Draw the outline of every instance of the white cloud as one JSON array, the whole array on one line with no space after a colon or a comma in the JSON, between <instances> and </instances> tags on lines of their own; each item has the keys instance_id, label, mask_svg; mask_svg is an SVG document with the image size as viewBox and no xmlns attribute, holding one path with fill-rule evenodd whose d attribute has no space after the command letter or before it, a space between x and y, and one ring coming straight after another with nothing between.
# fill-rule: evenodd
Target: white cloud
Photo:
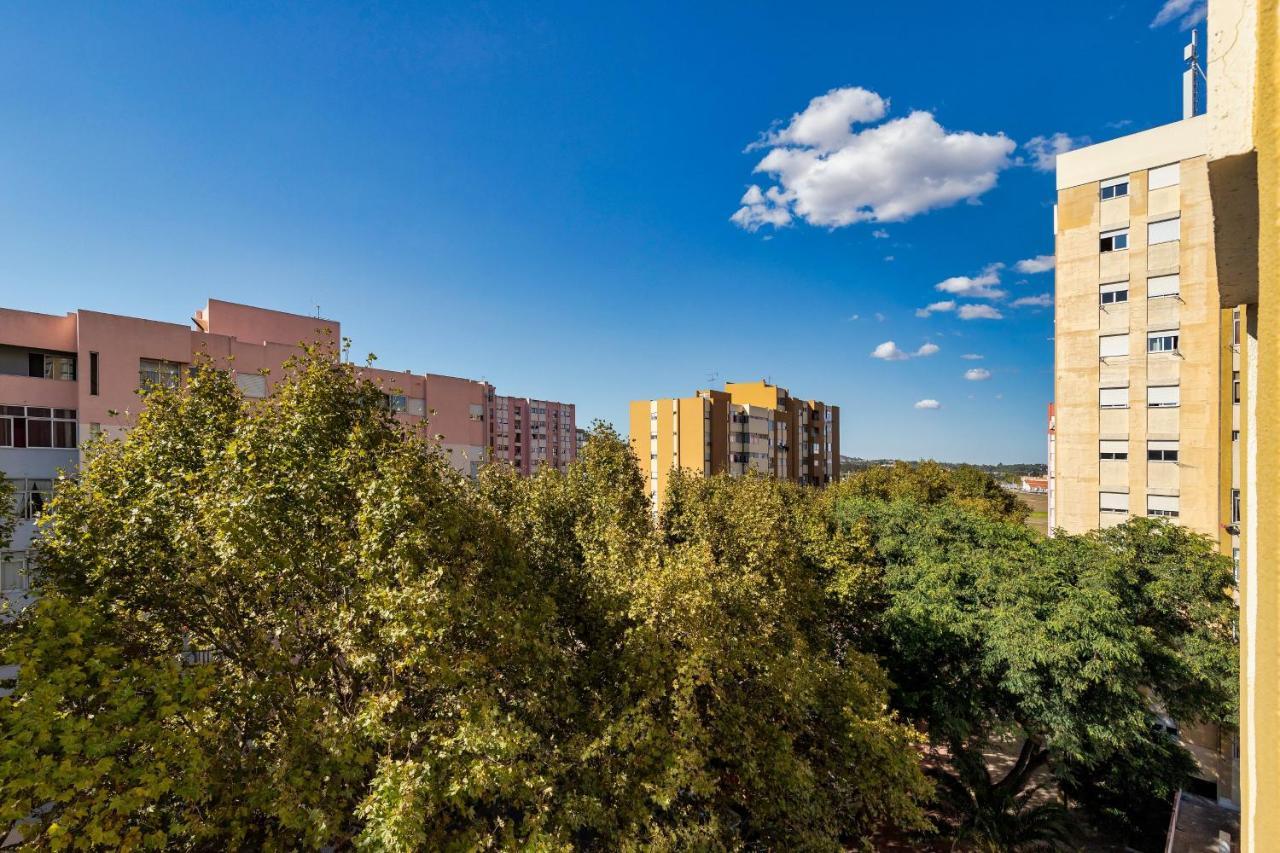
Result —
<instances>
[{"instance_id":1,"label":"white cloud","mask_svg":"<svg viewBox=\"0 0 1280 853\"><path fill-rule=\"evenodd\" d=\"M914 353L915 357L927 357L935 354L940 351L940 347L932 342L928 342L924 344Z\"/></svg>"},{"instance_id":2,"label":"white cloud","mask_svg":"<svg viewBox=\"0 0 1280 853\"><path fill-rule=\"evenodd\" d=\"M935 285L936 290L955 295L983 299L1001 299L1007 293L995 286L1000 283L1000 273L1004 265L1000 263L993 263L984 268L981 274L975 277L965 276L953 276Z\"/></svg>"},{"instance_id":3,"label":"white cloud","mask_svg":"<svg viewBox=\"0 0 1280 853\"><path fill-rule=\"evenodd\" d=\"M871 354L871 357L888 361L907 360L910 356L899 348L894 341L887 341L877 346Z\"/></svg>"},{"instance_id":4,"label":"white cloud","mask_svg":"<svg viewBox=\"0 0 1280 853\"><path fill-rule=\"evenodd\" d=\"M1054 255L1039 255L1032 258L1020 260L1015 264L1015 268L1019 273L1032 274L1041 273L1053 270L1055 263L1055 259Z\"/></svg>"},{"instance_id":5,"label":"white cloud","mask_svg":"<svg viewBox=\"0 0 1280 853\"><path fill-rule=\"evenodd\" d=\"M818 227L842 227L863 221L900 222L927 211L977 199L995 186L1000 171L1011 166L1016 143L1002 133L948 132L929 111L918 111L882 122L889 104L877 94L856 86L832 90L814 99L783 128L767 132L747 150L769 149L753 170L769 176L777 183L763 190L756 184L748 189L730 220L750 232L766 225L783 228L797 218ZM855 131L854 124L873 125Z\"/></svg>"},{"instance_id":6,"label":"white cloud","mask_svg":"<svg viewBox=\"0 0 1280 853\"><path fill-rule=\"evenodd\" d=\"M960 306L958 310L958 315L962 320L983 319L991 319L996 320L1003 319L1002 313L992 306L984 304L969 304Z\"/></svg>"},{"instance_id":7,"label":"white cloud","mask_svg":"<svg viewBox=\"0 0 1280 853\"><path fill-rule=\"evenodd\" d=\"M961 356L962 359L969 360L983 360L984 356L979 354L971 353L966 353Z\"/></svg>"},{"instance_id":8,"label":"white cloud","mask_svg":"<svg viewBox=\"0 0 1280 853\"><path fill-rule=\"evenodd\" d=\"M887 262L891 262L895 260L895 256L891 255L888 255L883 258Z\"/></svg>"},{"instance_id":9,"label":"white cloud","mask_svg":"<svg viewBox=\"0 0 1280 853\"><path fill-rule=\"evenodd\" d=\"M1021 297L1015 300L1010 304L1014 307L1050 307L1055 303L1052 295L1048 293L1044 293L1034 296Z\"/></svg>"},{"instance_id":10,"label":"white cloud","mask_svg":"<svg viewBox=\"0 0 1280 853\"><path fill-rule=\"evenodd\" d=\"M991 378L991 372L983 368L976 368L965 371L964 375L964 379L971 381L983 381Z\"/></svg>"},{"instance_id":11,"label":"white cloud","mask_svg":"<svg viewBox=\"0 0 1280 853\"><path fill-rule=\"evenodd\" d=\"M860 319L860 315L855 313L851 315L848 319L850 321L856 321Z\"/></svg>"},{"instance_id":12,"label":"white cloud","mask_svg":"<svg viewBox=\"0 0 1280 853\"><path fill-rule=\"evenodd\" d=\"M792 145L817 148L826 152L845 147L854 137L851 126L879 121L887 112L888 102L875 93L860 87L843 87L829 90L826 94L813 98L804 111L794 114L786 127L766 133L750 149Z\"/></svg>"},{"instance_id":13,"label":"white cloud","mask_svg":"<svg viewBox=\"0 0 1280 853\"><path fill-rule=\"evenodd\" d=\"M941 404L936 399L923 399L918 401L914 404L914 408L922 410L936 410L941 408Z\"/></svg>"},{"instance_id":14,"label":"white cloud","mask_svg":"<svg viewBox=\"0 0 1280 853\"><path fill-rule=\"evenodd\" d=\"M1072 137L1066 133L1058 132L1047 137L1043 136L1036 136L1026 142L1023 147L1031 156L1031 166L1038 171L1050 172L1055 169L1057 156L1079 147L1090 144L1091 140L1087 137Z\"/></svg>"},{"instance_id":15,"label":"white cloud","mask_svg":"<svg viewBox=\"0 0 1280 853\"><path fill-rule=\"evenodd\" d=\"M882 322L885 320L885 316L882 312L877 312L873 315L878 322Z\"/></svg>"},{"instance_id":16,"label":"white cloud","mask_svg":"<svg viewBox=\"0 0 1280 853\"><path fill-rule=\"evenodd\" d=\"M1206 0L1166 0L1150 25L1152 29L1178 20L1180 30L1186 31L1201 23L1207 17L1207 5Z\"/></svg>"},{"instance_id":17,"label":"white cloud","mask_svg":"<svg viewBox=\"0 0 1280 853\"><path fill-rule=\"evenodd\" d=\"M955 310L956 304L954 300L946 300L944 301L934 302L923 308L915 310L915 316L923 318L929 316L933 313L950 312Z\"/></svg>"},{"instance_id":18,"label":"white cloud","mask_svg":"<svg viewBox=\"0 0 1280 853\"><path fill-rule=\"evenodd\" d=\"M891 235L886 230L882 229L877 229L872 232L872 237L879 239L886 239Z\"/></svg>"}]
</instances>

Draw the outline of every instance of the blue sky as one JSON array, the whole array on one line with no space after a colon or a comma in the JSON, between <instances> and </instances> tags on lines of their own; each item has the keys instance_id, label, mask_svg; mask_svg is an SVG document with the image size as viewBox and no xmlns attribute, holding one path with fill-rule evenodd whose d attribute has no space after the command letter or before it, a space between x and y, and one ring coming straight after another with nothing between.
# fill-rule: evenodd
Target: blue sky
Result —
<instances>
[{"instance_id":1,"label":"blue sky","mask_svg":"<svg viewBox=\"0 0 1280 853\"><path fill-rule=\"evenodd\" d=\"M628 399L687 394L714 381L770 378L798 395L841 404L845 454L990 462L1043 460L1045 405L1052 395L1052 310L1012 303L1052 292L1052 272L1020 274L1015 262L1052 253L1053 178L1035 165L1054 142L1099 141L1179 118L1183 8L1196 15L1194 0L1169 0L1171 23L1153 27L1161 0L1139 2L862 4L449 4L31 4L9 6L0 40L0 305L59 314L79 307L184 322L208 296L339 318L358 352L375 351L382 366L487 378L503 392L573 401L583 422L599 416L624 429ZM777 187L782 199L731 220L749 186ZM960 171L954 204L920 192ZM932 342L934 354L885 360L870 354L890 340L906 355ZM752 172L766 155L791 163L788 175ZM1003 319L960 319L961 305L987 305ZM919 318L917 309L940 300L956 306ZM836 153L852 171L834 176Z\"/></svg>"}]
</instances>

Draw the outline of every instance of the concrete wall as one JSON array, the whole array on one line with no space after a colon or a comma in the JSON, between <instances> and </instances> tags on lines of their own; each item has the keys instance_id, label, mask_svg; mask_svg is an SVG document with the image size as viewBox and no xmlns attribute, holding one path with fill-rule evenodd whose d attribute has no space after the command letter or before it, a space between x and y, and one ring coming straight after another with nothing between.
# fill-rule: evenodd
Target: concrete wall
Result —
<instances>
[{"instance_id":1,"label":"concrete wall","mask_svg":"<svg viewBox=\"0 0 1280 853\"><path fill-rule=\"evenodd\" d=\"M1070 532L1080 532L1124 519L1099 512L1099 490L1129 492L1129 515L1146 514L1147 495L1178 495L1181 524L1217 538L1219 530L1220 325L1207 168L1203 154L1205 121L1194 119L1073 152L1060 158L1056 245L1057 273L1055 336L1055 523ZM1147 246L1147 224L1180 213L1180 240ZM1147 169L1168 164L1174 156L1181 158L1178 186L1148 191ZM1179 384L1181 405L1174 409L1148 409L1147 385ZM1177 328L1179 354L1147 354L1147 332ZM1177 272L1180 277L1180 296L1147 299L1147 278ZM1179 463L1147 463L1148 439L1179 440ZM1100 253L1099 232L1120 226L1129 229L1128 250ZM1128 356L1100 358L1099 337L1114 334L1129 335ZM1125 198L1099 200L1099 180L1128 175L1130 191ZM1100 439L1128 439L1128 462L1099 460ZM1100 305L1099 291L1103 282L1128 281L1128 302ZM1103 388L1127 388L1128 409L1100 409L1098 392Z\"/></svg>"}]
</instances>

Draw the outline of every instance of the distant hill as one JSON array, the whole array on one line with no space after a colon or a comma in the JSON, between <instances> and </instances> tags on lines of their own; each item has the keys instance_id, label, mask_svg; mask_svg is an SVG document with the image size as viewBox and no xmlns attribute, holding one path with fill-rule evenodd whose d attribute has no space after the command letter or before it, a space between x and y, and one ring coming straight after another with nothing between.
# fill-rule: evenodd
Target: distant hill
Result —
<instances>
[{"instance_id":1,"label":"distant hill","mask_svg":"<svg viewBox=\"0 0 1280 853\"><path fill-rule=\"evenodd\" d=\"M1047 463L1013 463L985 464L946 462L931 460L946 468L973 467L983 471L1000 481L1017 482L1021 476L1047 476ZM841 474L847 474L875 467L890 466L899 461L912 462L914 460L881 459L867 459L842 455L840 461Z\"/></svg>"}]
</instances>

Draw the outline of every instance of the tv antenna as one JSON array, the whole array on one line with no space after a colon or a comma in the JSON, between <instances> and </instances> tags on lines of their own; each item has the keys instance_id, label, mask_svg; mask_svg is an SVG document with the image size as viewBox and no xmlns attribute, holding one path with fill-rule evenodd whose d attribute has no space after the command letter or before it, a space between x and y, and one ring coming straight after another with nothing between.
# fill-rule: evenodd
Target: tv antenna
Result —
<instances>
[{"instance_id":1,"label":"tv antenna","mask_svg":"<svg viewBox=\"0 0 1280 853\"><path fill-rule=\"evenodd\" d=\"M1191 39L1184 49L1184 59L1186 66L1183 75L1183 119L1191 118L1203 112L1201 108L1204 98L1204 83L1207 83L1207 78L1200 63L1197 32L1193 29L1191 33Z\"/></svg>"}]
</instances>

